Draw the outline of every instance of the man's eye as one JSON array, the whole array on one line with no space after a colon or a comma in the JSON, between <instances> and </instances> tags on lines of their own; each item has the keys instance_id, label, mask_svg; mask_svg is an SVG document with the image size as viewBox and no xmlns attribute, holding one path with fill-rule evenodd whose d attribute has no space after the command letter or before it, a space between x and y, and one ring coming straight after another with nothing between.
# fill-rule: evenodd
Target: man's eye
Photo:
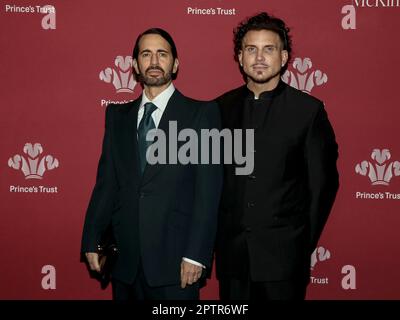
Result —
<instances>
[{"instance_id":1,"label":"man's eye","mask_svg":"<svg viewBox=\"0 0 400 320\"><path fill-rule=\"evenodd\" d=\"M147 57L151 54L149 53L145 52L147 53L142 53L142 57Z\"/></svg>"},{"instance_id":2,"label":"man's eye","mask_svg":"<svg viewBox=\"0 0 400 320\"><path fill-rule=\"evenodd\" d=\"M272 46L270 47L266 47L265 50L267 53L273 53L274 52L276 48Z\"/></svg>"},{"instance_id":3,"label":"man's eye","mask_svg":"<svg viewBox=\"0 0 400 320\"><path fill-rule=\"evenodd\" d=\"M248 47L246 48L247 52L251 53L255 52L255 48L253 47Z\"/></svg>"},{"instance_id":4,"label":"man's eye","mask_svg":"<svg viewBox=\"0 0 400 320\"><path fill-rule=\"evenodd\" d=\"M167 57L167 53L163 52L160 52L159 55L161 57Z\"/></svg>"}]
</instances>

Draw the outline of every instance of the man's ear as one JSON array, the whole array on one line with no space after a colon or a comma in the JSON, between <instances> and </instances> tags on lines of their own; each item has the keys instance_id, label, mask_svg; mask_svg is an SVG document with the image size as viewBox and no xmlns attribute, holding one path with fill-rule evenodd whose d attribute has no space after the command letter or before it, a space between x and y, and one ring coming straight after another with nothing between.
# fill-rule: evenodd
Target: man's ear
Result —
<instances>
[{"instance_id":1,"label":"man's ear","mask_svg":"<svg viewBox=\"0 0 400 320\"><path fill-rule=\"evenodd\" d=\"M132 63L133 65L134 71L135 69L136 74L140 74L137 61L136 59L133 59Z\"/></svg>"},{"instance_id":2,"label":"man's ear","mask_svg":"<svg viewBox=\"0 0 400 320\"><path fill-rule=\"evenodd\" d=\"M240 50L238 54L238 60L241 67L243 67L243 59L242 61L243 57L242 50Z\"/></svg>"},{"instance_id":3,"label":"man's ear","mask_svg":"<svg viewBox=\"0 0 400 320\"><path fill-rule=\"evenodd\" d=\"M172 72L174 75L178 70L179 64L179 60L176 58L175 58L173 67Z\"/></svg>"},{"instance_id":4,"label":"man's ear","mask_svg":"<svg viewBox=\"0 0 400 320\"><path fill-rule=\"evenodd\" d=\"M286 64L288 60L288 51L286 50L282 50L281 53L281 57L282 65L280 66L284 67Z\"/></svg>"}]
</instances>

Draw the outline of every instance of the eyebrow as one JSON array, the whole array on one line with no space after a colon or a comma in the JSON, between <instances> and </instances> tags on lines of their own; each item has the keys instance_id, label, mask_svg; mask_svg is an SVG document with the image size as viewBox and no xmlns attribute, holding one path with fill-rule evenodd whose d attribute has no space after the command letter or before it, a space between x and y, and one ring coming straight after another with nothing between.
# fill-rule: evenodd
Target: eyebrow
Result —
<instances>
[{"instance_id":1,"label":"eyebrow","mask_svg":"<svg viewBox=\"0 0 400 320\"><path fill-rule=\"evenodd\" d=\"M262 49L269 48L274 48L278 49L279 47L279 46L272 44L268 44L264 46L263 45ZM253 45L249 44L248 45L244 45L244 49L249 48L256 48L257 50L257 45Z\"/></svg>"},{"instance_id":2,"label":"eyebrow","mask_svg":"<svg viewBox=\"0 0 400 320\"><path fill-rule=\"evenodd\" d=\"M169 53L167 50L163 49L159 49L155 52L159 53L160 52L165 53ZM151 54L151 50L149 49L145 49L139 52L141 53L145 53L150 52Z\"/></svg>"}]
</instances>

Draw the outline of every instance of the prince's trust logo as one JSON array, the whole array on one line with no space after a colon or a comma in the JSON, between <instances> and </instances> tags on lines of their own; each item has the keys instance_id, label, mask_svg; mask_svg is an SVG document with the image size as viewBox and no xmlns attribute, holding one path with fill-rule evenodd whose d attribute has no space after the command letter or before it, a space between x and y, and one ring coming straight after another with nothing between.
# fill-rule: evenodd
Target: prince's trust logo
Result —
<instances>
[{"instance_id":1,"label":"prince's trust logo","mask_svg":"<svg viewBox=\"0 0 400 320\"><path fill-rule=\"evenodd\" d=\"M41 20L41 27L45 30L56 30L56 8L52 5L38 6L40 5L29 5L25 4L21 6L22 5L9 4L5 4L4 7L6 13L11 14L22 14L22 15L39 13L44 15Z\"/></svg>"},{"instance_id":2,"label":"prince's trust logo","mask_svg":"<svg viewBox=\"0 0 400 320\"><path fill-rule=\"evenodd\" d=\"M311 256L311 264L310 268L311 270L310 283L313 285L329 285L329 278L325 275L318 274L316 268L317 264L328 261L331 257L331 252L326 248L322 246L318 246L314 251ZM341 286L343 290L350 290L348 289L355 290L356 288L356 268L352 265L343 265L340 271L342 275L341 282Z\"/></svg>"},{"instance_id":3,"label":"prince's trust logo","mask_svg":"<svg viewBox=\"0 0 400 320\"><path fill-rule=\"evenodd\" d=\"M120 93L124 92L129 93L133 93L136 83L133 74L132 64L133 60L131 56L117 56L114 62L116 68L109 67L99 73L99 79L107 83L112 83L117 93Z\"/></svg>"},{"instance_id":4,"label":"prince's trust logo","mask_svg":"<svg viewBox=\"0 0 400 320\"><path fill-rule=\"evenodd\" d=\"M26 143L23 148L24 155L16 154L8 159L8 166L13 169L18 170L22 172L26 180L31 179L43 179L45 172L59 167L59 161L51 155L42 155L43 151L43 146L39 143ZM18 186L10 185L10 192L17 193L25 192L30 193L58 193L57 187L37 186Z\"/></svg>"},{"instance_id":5,"label":"prince's trust logo","mask_svg":"<svg viewBox=\"0 0 400 320\"><path fill-rule=\"evenodd\" d=\"M118 93L133 93L137 82L135 80L133 72L133 60L131 56L116 56L114 63L115 67L113 68L109 67L103 70L99 74L99 79L107 83L112 83L117 94ZM101 99L101 106L107 106L111 103L121 104L126 103L133 101L132 99L128 100L117 100L117 101L106 99Z\"/></svg>"},{"instance_id":6,"label":"prince's trust logo","mask_svg":"<svg viewBox=\"0 0 400 320\"><path fill-rule=\"evenodd\" d=\"M9 157L8 163L9 167L13 168L13 169L22 171L26 179L42 179L43 176L46 170L51 170L56 168L60 165L57 159L50 155L39 157L43 152L43 149L40 143L36 143L32 145L32 143L26 143L22 151L26 154L26 159L24 156L17 154L10 158Z\"/></svg>"},{"instance_id":7,"label":"prince's trust logo","mask_svg":"<svg viewBox=\"0 0 400 320\"><path fill-rule=\"evenodd\" d=\"M364 176L368 176L370 180L372 185L388 185L393 176L400 176L400 161L388 162L391 157L390 151L387 149L379 150L381 149L373 149L371 156L371 158L375 163L365 160L360 163L356 165L355 169L356 173Z\"/></svg>"},{"instance_id":8,"label":"prince's trust logo","mask_svg":"<svg viewBox=\"0 0 400 320\"><path fill-rule=\"evenodd\" d=\"M320 262L325 261L330 259L331 255L330 251L321 246L318 246L314 251L311 256L311 270L313 270L317 263Z\"/></svg>"},{"instance_id":9,"label":"prince's trust logo","mask_svg":"<svg viewBox=\"0 0 400 320\"><path fill-rule=\"evenodd\" d=\"M400 176L400 161L388 161L392 158L389 149L380 149L376 148L372 150L371 157L372 161L370 160L364 160L359 163L355 166L355 172L360 175L368 177L372 186L382 185L383 186L388 186L393 177ZM400 200L400 194L394 194L387 191L383 192L374 193L360 192L356 192L356 199L393 199Z\"/></svg>"},{"instance_id":10,"label":"prince's trust logo","mask_svg":"<svg viewBox=\"0 0 400 320\"><path fill-rule=\"evenodd\" d=\"M318 246L314 251L311 256L311 264L310 268L312 272L318 262L322 262L330 259L331 255L330 251L321 246ZM312 275L311 277L310 275L310 282L313 284L327 284L330 282L329 281L328 277L316 277Z\"/></svg>"},{"instance_id":11,"label":"prince's trust logo","mask_svg":"<svg viewBox=\"0 0 400 320\"><path fill-rule=\"evenodd\" d=\"M296 70L293 71L286 70L282 77L283 81L293 87L309 94L316 85L318 86L322 85L328 81L328 78L326 74L319 70L311 71L313 65L311 59L307 57L303 59L298 57L294 59L292 66Z\"/></svg>"}]
</instances>

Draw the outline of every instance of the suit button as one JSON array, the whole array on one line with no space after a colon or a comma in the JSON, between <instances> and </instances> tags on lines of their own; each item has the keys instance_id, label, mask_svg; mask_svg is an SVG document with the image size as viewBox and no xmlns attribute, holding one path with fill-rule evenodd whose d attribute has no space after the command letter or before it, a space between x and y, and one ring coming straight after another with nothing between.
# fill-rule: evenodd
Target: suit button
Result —
<instances>
[{"instance_id":1,"label":"suit button","mask_svg":"<svg viewBox=\"0 0 400 320\"><path fill-rule=\"evenodd\" d=\"M248 208L251 208L255 206L256 205L252 202L248 202L247 205Z\"/></svg>"},{"instance_id":2,"label":"suit button","mask_svg":"<svg viewBox=\"0 0 400 320\"><path fill-rule=\"evenodd\" d=\"M139 197L142 198L140 199L145 198L145 193L144 192L140 192Z\"/></svg>"},{"instance_id":3,"label":"suit button","mask_svg":"<svg viewBox=\"0 0 400 320\"><path fill-rule=\"evenodd\" d=\"M253 180L257 179L256 178L256 176L254 175L250 175L249 174L248 179Z\"/></svg>"},{"instance_id":4,"label":"suit button","mask_svg":"<svg viewBox=\"0 0 400 320\"><path fill-rule=\"evenodd\" d=\"M245 232L249 232L247 233L251 232L251 228L250 227L246 227L245 230Z\"/></svg>"}]
</instances>

